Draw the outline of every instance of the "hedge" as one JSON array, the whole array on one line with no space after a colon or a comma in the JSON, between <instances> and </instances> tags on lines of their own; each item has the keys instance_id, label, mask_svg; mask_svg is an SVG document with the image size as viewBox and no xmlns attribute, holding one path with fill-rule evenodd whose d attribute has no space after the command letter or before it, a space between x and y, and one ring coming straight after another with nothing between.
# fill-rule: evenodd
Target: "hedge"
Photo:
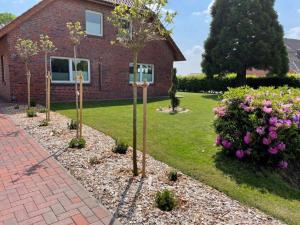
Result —
<instances>
[{"instance_id":1,"label":"hedge","mask_svg":"<svg viewBox=\"0 0 300 225\"><path fill-rule=\"evenodd\" d=\"M203 78L195 76L188 76L184 77L182 76L177 80L179 81L178 88L180 91L191 92L206 92L210 91L223 92L228 90L228 86L234 88L239 86L235 78L225 78L221 79L219 78L211 79ZM265 77L261 78L246 78L246 85L255 89L262 87L271 86L276 87L287 86L295 88L300 88L300 79L292 77Z\"/></svg>"}]
</instances>

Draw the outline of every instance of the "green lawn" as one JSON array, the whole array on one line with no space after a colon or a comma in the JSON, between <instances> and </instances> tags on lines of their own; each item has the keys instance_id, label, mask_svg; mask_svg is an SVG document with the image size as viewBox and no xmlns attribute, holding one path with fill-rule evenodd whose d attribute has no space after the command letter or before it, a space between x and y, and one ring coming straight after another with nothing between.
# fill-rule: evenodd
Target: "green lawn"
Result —
<instances>
[{"instance_id":1,"label":"green lawn","mask_svg":"<svg viewBox=\"0 0 300 225\"><path fill-rule=\"evenodd\" d=\"M215 135L212 124L214 117L211 109L217 104L218 98L214 95L187 93L179 93L185 97L181 99L183 106L191 110L189 113L172 115L156 112L156 108L168 106L169 100L154 100L149 103L149 139L148 144L150 154L156 158L209 185L246 204L260 209L290 224L296 224L300 225L300 190L295 187L291 187L278 176L270 172L262 171L256 171L234 160L230 160L222 156L214 145ZM132 110L131 101L113 101L86 103L84 113L84 123L107 134L120 139L130 144L132 137ZM55 104L53 107L60 113L72 118L75 118L74 104ZM142 106L139 104L139 134L141 134L142 122ZM141 136L139 136L139 148L141 148Z\"/></svg>"}]
</instances>

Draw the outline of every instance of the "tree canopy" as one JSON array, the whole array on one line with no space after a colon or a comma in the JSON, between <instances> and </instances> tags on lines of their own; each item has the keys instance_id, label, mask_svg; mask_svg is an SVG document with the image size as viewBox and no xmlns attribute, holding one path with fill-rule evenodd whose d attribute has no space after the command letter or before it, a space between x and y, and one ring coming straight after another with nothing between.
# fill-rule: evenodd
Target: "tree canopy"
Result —
<instances>
[{"instance_id":1,"label":"tree canopy","mask_svg":"<svg viewBox=\"0 0 300 225\"><path fill-rule=\"evenodd\" d=\"M0 13L0 27L5 25L15 19L16 17L15 15L11 13L6 12L4 13Z\"/></svg>"},{"instance_id":2,"label":"tree canopy","mask_svg":"<svg viewBox=\"0 0 300 225\"><path fill-rule=\"evenodd\" d=\"M222 75L228 73L236 73L239 79L244 80L246 76L246 70L253 68L265 70L274 75L283 76L288 72L288 58L286 49L283 38L284 34L282 26L278 23L278 16L274 8L275 0L216 0L211 10L212 20L210 34L205 43L205 51L202 63L203 72L209 77L216 75Z\"/></svg>"}]
</instances>

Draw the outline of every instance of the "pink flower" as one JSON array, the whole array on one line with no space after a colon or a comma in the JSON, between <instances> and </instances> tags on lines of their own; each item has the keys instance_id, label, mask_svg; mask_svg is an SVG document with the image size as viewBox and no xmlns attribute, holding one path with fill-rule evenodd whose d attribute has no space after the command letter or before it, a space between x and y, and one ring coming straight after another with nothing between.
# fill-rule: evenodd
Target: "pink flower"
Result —
<instances>
[{"instance_id":1,"label":"pink flower","mask_svg":"<svg viewBox=\"0 0 300 225\"><path fill-rule=\"evenodd\" d=\"M276 117L271 117L269 120L269 125L275 126L277 124L278 118Z\"/></svg>"},{"instance_id":2,"label":"pink flower","mask_svg":"<svg viewBox=\"0 0 300 225\"><path fill-rule=\"evenodd\" d=\"M222 106L214 108L214 112L217 116L222 117L224 117L226 113L226 107Z\"/></svg>"},{"instance_id":3,"label":"pink flower","mask_svg":"<svg viewBox=\"0 0 300 225\"><path fill-rule=\"evenodd\" d=\"M270 126L268 130L270 131L268 132L272 132L277 131L277 127L272 126L271 127Z\"/></svg>"},{"instance_id":4,"label":"pink flower","mask_svg":"<svg viewBox=\"0 0 300 225\"><path fill-rule=\"evenodd\" d=\"M269 114L273 111L272 108L269 108L265 106L264 108L263 106L263 112L267 113L268 114Z\"/></svg>"},{"instance_id":5,"label":"pink flower","mask_svg":"<svg viewBox=\"0 0 300 225\"><path fill-rule=\"evenodd\" d=\"M263 138L263 144L266 145L270 145L271 144L271 140L268 138Z\"/></svg>"},{"instance_id":6,"label":"pink flower","mask_svg":"<svg viewBox=\"0 0 300 225\"><path fill-rule=\"evenodd\" d=\"M260 126L261 127L257 127L256 130L257 133L262 136L263 135L265 134L265 128Z\"/></svg>"},{"instance_id":7,"label":"pink flower","mask_svg":"<svg viewBox=\"0 0 300 225\"><path fill-rule=\"evenodd\" d=\"M222 143L223 147L226 149L230 149L232 147L232 143L231 142L227 140L223 140Z\"/></svg>"},{"instance_id":8,"label":"pink flower","mask_svg":"<svg viewBox=\"0 0 300 225\"><path fill-rule=\"evenodd\" d=\"M288 167L288 162L284 160L283 160L279 162L278 167L282 169L287 169Z\"/></svg>"},{"instance_id":9,"label":"pink flower","mask_svg":"<svg viewBox=\"0 0 300 225\"><path fill-rule=\"evenodd\" d=\"M284 104L286 105L282 105L282 111L285 112L290 112L291 110L291 106L293 105L289 104Z\"/></svg>"},{"instance_id":10,"label":"pink flower","mask_svg":"<svg viewBox=\"0 0 300 225\"><path fill-rule=\"evenodd\" d=\"M263 106L268 107L272 106L272 101L268 100L264 100L263 102Z\"/></svg>"},{"instance_id":11,"label":"pink flower","mask_svg":"<svg viewBox=\"0 0 300 225\"><path fill-rule=\"evenodd\" d=\"M278 149L277 147L270 147L268 150L269 153L273 155L277 154L279 150Z\"/></svg>"},{"instance_id":12,"label":"pink flower","mask_svg":"<svg viewBox=\"0 0 300 225\"><path fill-rule=\"evenodd\" d=\"M215 142L217 146L220 146L222 143L222 138L219 134L216 139L216 142Z\"/></svg>"},{"instance_id":13,"label":"pink flower","mask_svg":"<svg viewBox=\"0 0 300 225\"><path fill-rule=\"evenodd\" d=\"M248 95L247 95L245 99L247 103L251 104L254 100L254 96Z\"/></svg>"},{"instance_id":14,"label":"pink flower","mask_svg":"<svg viewBox=\"0 0 300 225\"><path fill-rule=\"evenodd\" d=\"M283 119L283 123L286 127L290 128L292 124L292 121L288 119L284 120Z\"/></svg>"},{"instance_id":15,"label":"pink flower","mask_svg":"<svg viewBox=\"0 0 300 225\"><path fill-rule=\"evenodd\" d=\"M244 137L244 143L248 145L249 143L250 145L251 139L251 133L249 132L248 131Z\"/></svg>"},{"instance_id":16,"label":"pink flower","mask_svg":"<svg viewBox=\"0 0 300 225\"><path fill-rule=\"evenodd\" d=\"M273 140L277 139L278 136L276 131L271 131L269 134L270 139Z\"/></svg>"},{"instance_id":17,"label":"pink flower","mask_svg":"<svg viewBox=\"0 0 300 225\"><path fill-rule=\"evenodd\" d=\"M245 154L243 150L237 150L236 152L236 156L239 160L240 159L244 158Z\"/></svg>"},{"instance_id":18,"label":"pink flower","mask_svg":"<svg viewBox=\"0 0 300 225\"><path fill-rule=\"evenodd\" d=\"M283 142L281 142L277 145L277 149L280 151L281 151L285 150L286 146Z\"/></svg>"}]
</instances>

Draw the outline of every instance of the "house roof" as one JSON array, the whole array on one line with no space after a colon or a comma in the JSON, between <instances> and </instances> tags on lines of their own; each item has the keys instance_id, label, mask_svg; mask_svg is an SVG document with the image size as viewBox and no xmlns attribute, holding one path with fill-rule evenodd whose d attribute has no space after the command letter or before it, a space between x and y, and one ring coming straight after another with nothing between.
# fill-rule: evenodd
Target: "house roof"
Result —
<instances>
[{"instance_id":1,"label":"house roof","mask_svg":"<svg viewBox=\"0 0 300 225\"><path fill-rule=\"evenodd\" d=\"M8 24L1 28L0 26L0 39L7 34L23 23L37 13L56 0L41 0L41 1L28 10L26 12L19 16ZM168 43L173 51L175 58L176 61L184 61L186 60L184 56L172 38L172 37L168 36L167 39ZM85 0L88 1L98 3L113 7L115 3L116 4L124 3L130 6L132 4L132 0Z\"/></svg>"},{"instance_id":2,"label":"house roof","mask_svg":"<svg viewBox=\"0 0 300 225\"><path fill-rule=\"evenodd\" d=\"M288 53L288 55L290 63L290 70L297 73L300 73L300 40L294 39L289 39L285 38L284 40Z\"/></svg>"}]
</instances>

